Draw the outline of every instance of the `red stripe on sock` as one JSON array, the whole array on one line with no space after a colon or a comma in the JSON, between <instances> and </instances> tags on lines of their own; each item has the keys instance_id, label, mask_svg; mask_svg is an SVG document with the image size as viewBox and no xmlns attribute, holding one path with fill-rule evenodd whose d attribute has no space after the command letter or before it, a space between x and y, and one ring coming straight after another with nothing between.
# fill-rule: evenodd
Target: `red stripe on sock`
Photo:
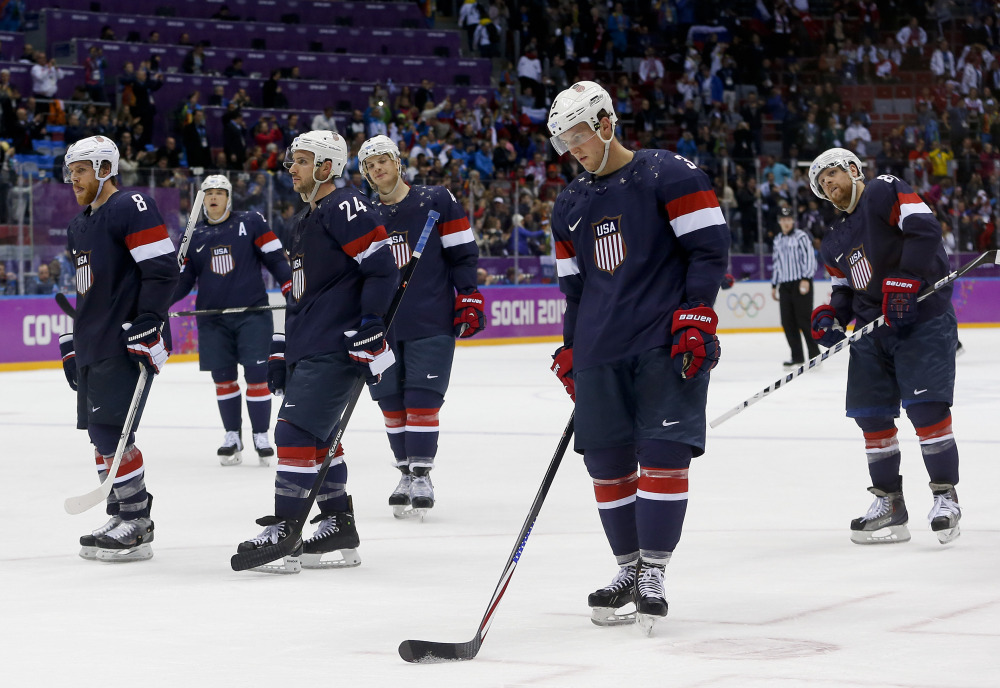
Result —
<instances>
[{"instance_id":1,"label":"red stripe on sock","mask_svg":"<svg viewBox=\"0 0 1000 688\"><path fill-rule=\"evenodd\" d=\"M952 420L950 414L945 419L935 424L926 427L916 428L916 434L921 441L931 439L938 438L952 433Z\"/></svg>"},{"instance_id":2,"label":"red stripe on sock","mask_svg":"<svg viewBox=\"0 0 1000 688\"><path fill-rule=\"evenodd\" d=\"M414 408L406 410L406 425L428 427L438 427L439 423L439 408Z\"/></svg>"},{"instance_id":3,"label":"red stripe on sock","mask_svg":"<svg viewBox=\"0 0 1000 688\"><path fill-rule=\"evenodd\" d=\"M134 472L143 466L143 458L141 452L134 444L132 448L124 453L122 459L117 475L122 476Z\"/></svg>"},{"instance_id":4,"label":"red stripe on sock","mask_svg":"<svg viewBox=\"0 0 1000 688\"><path fill-rule=\"evenodd\" d=\"M405 426L406 412L404 409L399 411L383 411L384 422L386 428L397 428Z\"/></svg>"},{"instance_id":5,"label":"red stripe on sock","mask_svg":"<svg viewBox=\"0 0 1000 688\"><path fill-rule=\"evenodd\" d=\"M252 383L247 386L247 391L246 393L247 397L256 398L262 398L267 397L271 394L266 383Z\"/></svg>"},{"instance_id":6,"label":"red stripe on sock","mask_svg":"<svg viewBox=\"0 0 1000 688\"><path fill-rule=\"evenodd\" d=\"M886 448L899 444L896 437L898 430L894 427L886 430L874 432L864 432L865 443L866 449L877 449Z\"/></svg>"},{"instance_id":7,"label":"red stripe on sock","mask_svg":"<svg viewBox=\"0 0 1000 688\"><path fill-rule=\"evenodd\" d=\"M688 492L688 469L665 469L640 467L638 489L646 492L664 494L683 494Z\"/></svg>"},{"instance_id":8,"label":"red stripe on sock","mask_svg":"<svg viewBox=\"0 0 1000 688\"><path fill-rule=\"evenodd\" d=\"M316 447L302 447L282 446L277 446L278 466L285 465L295 467L309 468L316 465Z\"/></svg>"},{"instance_id":9,"label":"red stripe on sock","mask_svg":"<svg viewBox=\"0 0 1000 688\"><path fill-rule=\"evenodd\" d=\"M318 464L324 461L329 451L329 447L317 447L315 450L315 457ZM343 444L339 444L333 458L336 458L344 456Z\"/></svg>"},{"instance_id":10,"label":"red stripe on sock","mask_svg":"<svg viewBox=\"0 0 1000 688\"><path fill-rule=\"evenodd\" d=\"M605 480L594 479L594 484L595 496L598 503L605 503L617 501L635 495L637 488L638 478L638 474L634 472L630 474L617 479Z\"/></svg>"},{"instance_id":11,"label":"red stripe on sock","mask_svg":"<svg viewBox=\"0 0 1000 688\"><path fill-rule=\"evenodd\" d=\"M226 395L239 392L240 388L237 381L226 381L215 383L217 396Z\"/></svg>"}]
</instances>

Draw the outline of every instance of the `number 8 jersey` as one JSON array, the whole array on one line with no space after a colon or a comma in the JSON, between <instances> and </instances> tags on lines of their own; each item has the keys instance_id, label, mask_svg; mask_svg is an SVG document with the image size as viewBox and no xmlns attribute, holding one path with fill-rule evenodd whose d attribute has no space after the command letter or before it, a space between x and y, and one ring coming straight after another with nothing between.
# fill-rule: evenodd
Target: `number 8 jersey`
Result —
<instances>
[{"instance_id":1,"label":"number 8 jersey","mask_svg":"<svg viewBox=\"0 0 1000 688\"><path fill-rule=\"evenodd\" d=\"M70 223L67 231L68 245L76 271L77 302L74 329L77 364L82 366L126 353L121 325L144 313L152 313L164 321L162 335L167 349L171 344L167 312L179 274L175 249L154 200L140 193L119 190L94 212L88 207Z\"/></svg>"}]
</instances>

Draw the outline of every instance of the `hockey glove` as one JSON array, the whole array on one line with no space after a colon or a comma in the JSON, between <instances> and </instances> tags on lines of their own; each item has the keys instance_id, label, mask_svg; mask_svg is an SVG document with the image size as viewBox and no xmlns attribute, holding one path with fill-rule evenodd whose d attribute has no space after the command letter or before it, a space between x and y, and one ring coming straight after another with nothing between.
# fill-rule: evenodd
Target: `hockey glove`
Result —
<instances>
[{"instance_id":1,"label":"hockey glove","mask_svg":"<svg viewBox=\"0 0 1000 688\"><path fill-rule=\"evenodd\" d=\"M883 296L882 311L888 326L898 328L913 324L917 318L917 302L921 283L920 279L914 279L898 277L890 277L883 280Z\"/></svg>"},{"instance_id":2,"label":"hockey glove","mask_svg":"<svg viewBox=\"0 0 1000 688\"><path fill-rule=\"evenodd\" d=\"M721 354L721 347L716 332L718 320L717 315L711 307L700 305L692 307L684 303L673 315L671 331L674 337L671 353L675 370L683 379L690 379L710 371L717 365Z\"/></svg>"},{"instance_id":3,"label":"hockey glove","mask_svg":"<svg viewBox=\"0 0 1000 688\"><path fill-rule=\"evenodd\" d=\"M575 402L575 383L573 375L573 355L571 347L562 346L558 348L552 357L554 362L550 368L556 375L573 401Z\"/></svg>"},{"instance_id":4,"label":"hockey glove","mask_svg":"<svg viewBox=\"0 0 1000 688\"><path fill-rule=\"evenodd\" d=\"M471 337L485 328L484 298L478 290L474 290L468 293L457 295L455 303L455 313L453 323L455 336L463 338Z\"/></svg>"},{"instance_id":5,"label":"hockey glove","mask_svg":"<svg viewBox=\"0 0 1000 688\"><path fill-rule=\"evenodd\" d=\"M836 317L836 312L832 305L827 304L816 308L812 313L811 320L811 331L813 339L823 346L830 348L847 337L845 330Z\"/></svg>"},{"instance_id":6,"label":"hockey glove","mask_svg":"<svg viewBox=\"0 0 1000 688\"><path fill-rule=\"evenodd\" d=\"M286 380L285 349L285 335L282 333L273 333L270 351L267 363L267 383L269 391L275 396L280 397L284 395Z\"/></svg>"},{"instance_id":7,"label":"hockey glove","mask_svg":"<svg viewBox=\"0 0 1000 688\"><path fill-rule=\"evenodd\" d=\"M77 391L77 367L75 358L74 337L73 333L60 334L59 345L63 368L68 383L72 390Z\"/></svg>"},{"instance_id":8,"label":"hockey glove","mask_svg":"<svg viewBox=\"0 0 1000 688\"><path fill-rule=\"evenodd\" d=\"M292 286L291 280L289 280L282 284L280 289L283 297L287 297L291 290Z\"/></svg>"},{"instance_id":9,"label":"hockey glove","mask_svg":"<svg viewBox=\"0 0 1000 688\"><path fill-rule=\"evenodd\" d=\"M727 273L724 276L720 285L722 290L726 290L730 289L734 286L735 280L732 274Z\"/></svg>"},{"instance_id":10,"label":"hockey glove","mask_svg":"<svg viewBox=\"0 0 1000 688\"><path fill-rule=\"evenodd\" d=\"M163 322L156 314L142 313L131 323L127 322L122 324L122 329L126 331L126 348L129 356L146 367L148 371L158 374L162 369L169 355L161 336Z\"/></svg>"},{"instance_id":11,"label":"hockey glove","mask_svg":"<svg viewBox=\"0 0 1000 688\"><path fill-rule=\"evenodd\" d=\"M380 380L381 374L395 363L395 357L385 338L386 333L384 321L378 317L366 317L357 331L346 331L348 353L351 359L362 368L369 384L375 384Z\"/></svg>"}]
</instances>

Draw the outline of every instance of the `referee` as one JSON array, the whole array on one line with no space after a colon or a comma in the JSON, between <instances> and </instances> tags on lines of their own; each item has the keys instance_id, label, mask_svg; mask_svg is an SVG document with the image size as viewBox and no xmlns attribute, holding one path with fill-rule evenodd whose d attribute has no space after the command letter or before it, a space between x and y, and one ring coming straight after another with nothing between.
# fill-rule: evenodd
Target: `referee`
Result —
<instances>
[{"instance_id":1,"label":"referee","mask_svg":"<svg viewBox=\"0 0 1000 688\"><path fill-rule=\"evenodd\" d=\"M795 221L790 207L782 207L779 214L779 225L782 233L775 237L773 244L772 298L780 302L781 323L791 351L791 360L785 361L784 366L790 367L804 363L802 340L804 335L810 359L820 354L818 346L811 336L811 314L813 307L813 279L817 266L811 239L805 231L795 228Z\"/></svg>"}]
</instances>

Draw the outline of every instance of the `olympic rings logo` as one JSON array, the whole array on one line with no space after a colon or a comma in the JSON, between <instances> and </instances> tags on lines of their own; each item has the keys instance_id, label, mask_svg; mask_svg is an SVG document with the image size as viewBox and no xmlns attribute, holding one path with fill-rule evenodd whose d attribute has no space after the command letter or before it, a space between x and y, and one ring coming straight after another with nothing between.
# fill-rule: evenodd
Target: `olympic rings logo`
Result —
<instances>
[{"instance_id":1,"label":"olympic rings logo","mask_svg":"<svg viewBox=\"0 0 1000 688\"><path fill-rule=\"evenodd\" d=\"M759 292L754 294L744 293L738 294L730 293L727 298L727 306L734 315L738 318L747 317L752 318L759 314L763 309L765 305L765 297Z\"/></svg>"}]
</instances>

